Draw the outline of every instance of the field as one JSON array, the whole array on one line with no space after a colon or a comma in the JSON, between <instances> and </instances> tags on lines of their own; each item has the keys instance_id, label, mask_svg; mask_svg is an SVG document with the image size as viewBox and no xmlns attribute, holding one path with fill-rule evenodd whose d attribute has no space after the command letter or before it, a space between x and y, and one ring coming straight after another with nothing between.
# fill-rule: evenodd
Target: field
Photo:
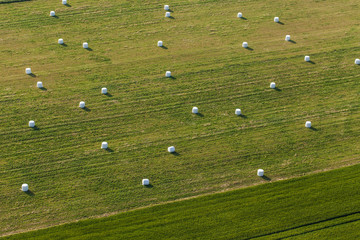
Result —
<instances>
[{"instance_id":1,"label":"field","mask_svg":"<svg viewBox=\"0 0 360 240\"><path fill-rule=\"evenodd\" d=\"M360 165L358 165L294 179L265 184L253 187L176 202L128 212L105 218L88 220L56 227L13 236L7 239L349 239L360 239L360 213Z\"/></svg>"},{"instance_id":2,"label":"field","mask_svg":"<svg viewBox=\"0 0 360 240\"><path fill-rule=\"evenodd\" d=\"M312 0L234 1L197 0L168 2L111 0L89 1L77 0L64 7L60 1L33 0L0 5L0 212L0 236L42 228L92 217L106 216L140 207L305 175L359 163L360 96L360 67L354 64L354 60L360 57L360 7L356 0ZM173 18L164 18L163 4L170 4ZM19 190L22 183L28 183L31 191L27 195ZM141 184L142 178L149 178L152 185L145 189ZM266 178L256 177L257 168L265 169ZM108 141L109 151L100 149L101 141ZM167 146L176 146L177 154L168 154ZM25 75L25 67L31 67L34 76ZM100 94L101 87L108 87L109 95ZM200 114L191 114L192 106L198 106ZM34 119L37 129L30 129L27 124ZM78 107L79 101L85 101L87 108L83 110ZM239 107L244 115L240 118L233 113ZM306 129L304 125L309 119L315 128ZM277 90L269 89L270 82L277 82ZM165 48L156 47L157 40L164 41ZM273 16L279 16L282 24L273 23ZM45 89L36 88L36 81L42 81ZM65 39L64 47L56 43L59 37ZM164 78L167 70L172 72L174 78ZM89 42L89 51L82 48L82 42ZM249 50L241 47L243 41L249 42ZM48 17L51 10L56 11L57 18ZM287 34L291 35L293 42L283 41ZM310 55L312 62L304 62L304 55ZM244 15L244 19L235 18L240 10Z\"/></svg>"}]
</instances>

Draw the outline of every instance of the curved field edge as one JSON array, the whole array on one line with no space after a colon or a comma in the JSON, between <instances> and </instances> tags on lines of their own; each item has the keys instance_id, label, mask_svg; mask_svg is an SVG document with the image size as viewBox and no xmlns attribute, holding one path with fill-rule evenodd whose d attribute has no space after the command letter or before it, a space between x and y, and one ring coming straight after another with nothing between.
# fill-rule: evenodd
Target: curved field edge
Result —
<instances>
[{"instance_id":1,"label":"curved field edge","mask_svg":"<svg viewBox=\"0 0 360 240\"><path fill-rule=\"evenodd\" d=\"M104 218L86 220L31 232L9 236L3 239L249 239L289 239L304 236L308 239L320 239L343 237L347 239L358 239L360 235L359 231L353 231L359 226L360 216L360 164L352 166L297 178L290 179L227 192L214 194L181 201L135 210ZM333 227L337 231L331 231Z\"/></svg>"}]
</instances>

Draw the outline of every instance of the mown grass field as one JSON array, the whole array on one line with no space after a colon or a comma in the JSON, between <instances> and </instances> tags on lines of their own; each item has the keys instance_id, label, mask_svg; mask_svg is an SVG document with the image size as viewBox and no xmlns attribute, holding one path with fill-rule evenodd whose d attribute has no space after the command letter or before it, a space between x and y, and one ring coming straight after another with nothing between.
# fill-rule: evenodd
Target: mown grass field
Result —
<instances>
[{"instance_id":1,"label":"mown grass field","mask_svg":"<svg viewBox=\"0 0 360 240\"><path fill-rule=\"evenodd\" d=\"M111 217L81 221L79 222L13 236L5 239L265 239L360 239L360 213L360 164L354 166L283 181L222 193L152 207L119 214Z\"/></svg>"},{"instance_id":2,"label":"mown grass field","mask_svg":"<svg viewBox=\"0 0 360 240\"><path fill-rule=\"evenodd\" d=\"M235 1L198 0L165 2L112 0L101 1L69 0L69 6L63 6L60 1L35 0L0 5L0 235L26 231L101 215L105 215L149 205L267 182L256 176L256 170L262 167L271 181L305 175L314 172L359 163L359 119L360 68L353 63L360 55L360 19L358 2L354 0L320 1L311 0ZM170 4L173 18L164 18L163 4ZM29 183L31 194L20 192L21 183ZM141 184L142 178L149 178L153 187L145 189ZM109 142L110 152L99 149L102 141ZM167 152L167 146L175 145L178 154L172 155ZM198 106L201 115L190 114L192 106ZM238 117L234 114L235 108L241 108L245 117ZM35 77L25 75L25 67L31 67ZM84 111L78 107L79 101L85 101L88 109ZM29 120L35 120L37 131L27 126ZM315 129L306 129L303 124L309 119ZM36 89L36 81L42 81L46 90ZM284 25L273 23L273 16L279 16ZM107 87L110 94L106 96L100 93L101 87ZM252 50L243 49L240 44L246 40ZM285 34L290 34L295 43L284 41ZM275 81L279 90L269 89L269 83ZM166 48L155 47L158 40L163 40ZM81 45L86 40L92 50L84 50ZM171 70L174 78L164 78L166 70ZM304 55L310 55L313 64L304 62ZM50 10L55 10L57 18L48 17ZM57 45L58 38L63 38L66 46ZM235 18L240 10L246 19Z\"/></svg>"}]
</instances>

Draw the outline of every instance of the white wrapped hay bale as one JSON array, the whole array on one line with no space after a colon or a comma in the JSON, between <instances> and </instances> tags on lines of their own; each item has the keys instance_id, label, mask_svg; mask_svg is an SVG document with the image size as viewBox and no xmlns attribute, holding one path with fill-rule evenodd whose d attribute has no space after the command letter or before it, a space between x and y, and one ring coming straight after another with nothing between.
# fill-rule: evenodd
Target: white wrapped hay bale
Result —
<instances>
[{"instance_id":1,"label":"white wrapped hay bale","mask_svg":"<svg viewBox=\"0 0 360 240\"><path fill-rule=\"evenodd\" d=\"M158 47L162 47L163 45L163 41L158 41L157 45Z\"/></svg>"},{"instance_id":2,"label":"white wrapped hay bale","mask_svg":"<svg viewBox=\"0 0 360 240\"><path fill-rule=\"evenodd\" d=\"M168 152L173 153L175 152L175 147L174 146L170 146L169 148L168 146Z\"/></svg>"},{"instance_id":3,"label":"white wrapped hay bale","mask_svg":"<svg viewBox=\"0 0 360 240\"><path fill-rule=\"evenodd\" d=\"M82 101L79 103L79 107L81 108L85 108L85 103L86 102Z\"/></svg>"},{"instance_id":4,"label":"white wrapped hay bale","mask_svg":"<svg viewBox=\"0 0 360 240\"><path fill-rule=\"evenodd\" d=\"M198 108L197 107L193 107L192 109L192 113L197 114L198 114Z\"/></svg>"},{"instance_id":5,"label":"white wrapped hay bale","mask_svg":"<svg viewBox=\"0 0 360 240\"><path fill-rule=\"evenodd\" d=\"M165 14L166 15L164 16L169 18L171 15L171 13L170 12L166 12Z\"/></svg>"},{"instance_id":6,"label":"white wrapped hay bale","mask_svg":"<svg viewBox=\"0 0 360 240\"><path fill-rule=\"evenodd\" d=\"M311 128L311 121L306 121L305 126L307 128Z\"/></svg>"},{"instance_id":7,"label":"white wrapped hay bale","mask_svg":"<svg viewBox=\"0 0 360 240\"><path fill-rule=\"evenodd\" d=\"M243 42L242 45L243 48L247 48L248 47L248 43L247 42Z\"/></svg>"},{"instance_id":8,"label":"white wrapped hay bale","mask_svg":"<svg viewBox=\"0 0 360 240\"><path fill-rule=\"evenodd\" d=\"M171 71L166 71L165 77L166 76L167 77L171 77Z\"/></svg>"},{"instance_id":9,"label":"white wrapped hay bale","mask_svg":"<svg viewBox=\"0 0 360 240\"><path fill-rule=\"evenodd\" d=\"M43 88L43 83L40 81L37 82L37 87L39 88Z\"/></svg>"},{"instance_id":10,"label":"white wrapped hay bale","mask_svg":"<svg viewBox=\"0 0 360 240\"><path fill-rule=\"evenodd\" d=\"M311 61L310 60L310 56L305 56L304 60L307 62Z\"/></svg>"},{"instance_id":11,"label":"white wrapped hay bale","mask_svg":"<svg viewBox=\"0 0 360 240\"><path fill-rule=\"evenodd\" d=\"M277 23L279 22L279 17L274 17L274 22Z\"/></svg>"},{"instance_id":12,"label":"white wrapped hay bale","mask_svg":"<svg viewBox=\"0 0 360 240\"><path fill-rule=\"evenodd\" d=\"M171 10L170 9L169 5L164 5L164 10L169 11L167 10Z\"/></svg>"},{"instance_id":13,"label":"white wrapped hay bale","mask_svg":"<svg viewBox=\"0 0 360 240\"><path fill-rule=\"evenodd\" d=\"M243 16L241 12L238 12L237 16L238 18L242 18L242 16Z\"/></svg>"},{"instance_id":14,"label":"white wrapped hay bale","mask_svg":"<svg viewBox=\"0 0 360 240\"><path fill-rule=\"evenodd\" d=\"M62 4L65 5L67 4L67 0L62 0Z\"/></svg>"},{"instance_id":15,"label":"white wrapped hay bale","mask_svg":"<svg viewBox=\"0 0 360 240\"><path fill-rule=\"evenodd\" d=\"M270 88L275 89L276 88L276 84L273 82L270 83Z\"/></svg>"},{"instance_id":16,"label":"white wrapped hay bale","mask_svg":"<svg viewBox=\"0 0 360 240\"><path fill-rule=\"evenodd\" d=\"M290 41L291 39L290 35L286 35L285 39L286 41Z\"/></svg>"},{"instance_id":17,"label":"white wrapped hay bale","mask_svg":"<svg viewBox=\"0 0 360 240\"><path fill-rule=\"evenodd\" d=\"M107 87L106 89L105 87L101 89L101 93L103 94L107 94Z\"/></svg>"},{"instance_id":18,"label":"white wrapped hay bale","mask_svg":"<svg viewBox=\"0 0 360 240\"><path fill-rule=\"evenodd\" d=\"M86 42L83 43L83 48L86 49L88 48L88 43Z\"/></svg>"},{"instance_id":19,"label":"white wrapped hay bale","mask_svg":"<svg viewBox=\"0 0 360 240\"><path fill-rule=\"evenodd\" d=\"M27 75L32 74L31 68L26 68L25 72L27 73L25 74L29 74Z\"/></svg>"},{"instance_id":20,"label":"white wrapped hay bale","mask_svg":"<svg viewBox=\"0 0 360 240\"><path fill-rule=\"evenodd\" d=\"M241 109L236 109L235 112L236 115L240 116L241 114Z\"/></svg>"},{"instance_id":21,"label":"white wrapped hay bale","mask_svg":"<svg viewBox=\"0 0 360 240\"><path fill-rule=\"evenodd\" d=\"M264 176L264 170L262 169L258 169L257 171L257 175L261 177Z\"/></svg>"},{"instance_id":22,"label":"white wrapped hay bale","mask_svg":"<svg viewBox=\"0 0 360 240\"><path fill-rule=\"evenodd\" d=\"M108 147L108 143L106 142L102 142L101 147L103 149L107 149Z\"/></svg>"},{"instance_id":23,"label":"white wrapped hay bale","mask_svg":"<svg viewBox=\"0 0 360 240\"><path fill-rule=\"evenodd\" d=\"M143 186L147 186L151 183L149 183L149 179L142 179L142 184Z\"/></svg>"},{"instance_id":24,"label":"white wrapped hay bale","mask_svg":"<svg viewBox=\"0 0 360 240\"><path fill-rule=\"evenodd\" d=\"M55 16L55 11L50 11L50 16L53 17Z\"/></svg>"},{"instance_id":25,"label":"white wrapped hay bale","mask_svg":"<svg viewBox=\"0 0 360 240\"><path fill-rule=\"evenodd\" d=\"M63 43L64 45L64 40L60 38L59 40L58 38L58 44L62 45Z\"/></svg>"},{"instance_id":26,"label":"white wrapped hay bale","mask_svg":"<svg viewBox=\"0 0 360 240\"><path fill-rule=\"evenodd\" d=\"M356 59L355 62L355 64L360 65L360 59Z\"/></svg>"},{"instance_id":27,"label":"white wrapped hay bale","mask_svg":"<svg viewBox=\"0 0 360 240\"><path fill-rule=\"evenodd\" d=\"M28 184L24 183L23 185L22 183L21 189L23 192L27 192L29 189L29 188Z\"/></svg>"},{"instance_id":28,"label":"white wrapped hay bale","mask_svg":"<svg viewBox=\"0 0 360 240\"><path fill-rule=\"evenodd\" d=\"M28 127L34 128L35 127L35 123L32 119L31 121L29 121L28 125L30 126Z\"/></svg>"}]
</instances>

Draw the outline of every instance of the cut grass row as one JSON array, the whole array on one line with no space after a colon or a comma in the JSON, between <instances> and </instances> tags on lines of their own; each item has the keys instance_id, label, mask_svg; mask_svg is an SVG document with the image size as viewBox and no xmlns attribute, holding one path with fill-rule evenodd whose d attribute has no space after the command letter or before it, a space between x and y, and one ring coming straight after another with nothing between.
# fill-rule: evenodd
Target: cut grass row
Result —
<instances>
[{"instance_id":1,"label":"cut grass row","mask_svg":"<svg viewBox=\"0 0 360 240\"><path fill-rule=\"evenodd\" d=\"M214 194L207 196L131 211L109 217L87 220L46 229L11 236L3 239L142 239L318 239L360 239L360 213L360 164L353 166L289 180L280 181L228 192Z\"/></svg>"}]
</instances>

